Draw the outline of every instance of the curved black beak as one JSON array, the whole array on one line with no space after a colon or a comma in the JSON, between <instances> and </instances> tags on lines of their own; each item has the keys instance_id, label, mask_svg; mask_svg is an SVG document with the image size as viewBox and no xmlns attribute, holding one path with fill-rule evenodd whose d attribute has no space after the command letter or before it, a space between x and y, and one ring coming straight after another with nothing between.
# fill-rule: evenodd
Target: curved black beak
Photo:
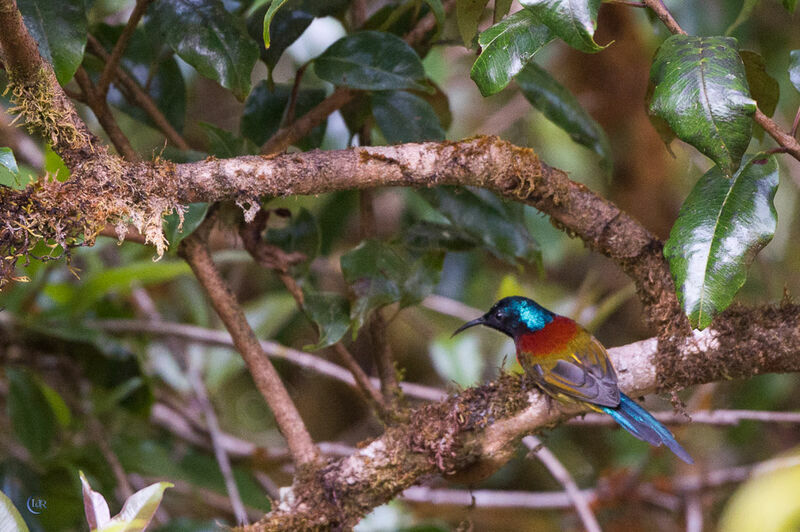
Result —
<instances>
[{"instance_id":1,"label":"curved black beak","mask_svg":"<svg viewBox=\"0 0 800 532\"><path fill-rule=\"evenodd\" d=\"M481 316L464 324L455 331L451 336L451 338L458 334L464 330L471 327L484 324L484 316Z\"/></svg>"}]
</instances>

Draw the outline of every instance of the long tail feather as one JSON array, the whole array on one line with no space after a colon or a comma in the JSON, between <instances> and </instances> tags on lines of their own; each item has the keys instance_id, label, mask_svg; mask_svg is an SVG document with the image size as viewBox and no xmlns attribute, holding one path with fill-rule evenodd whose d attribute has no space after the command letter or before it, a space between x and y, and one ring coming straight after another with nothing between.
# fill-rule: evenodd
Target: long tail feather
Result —
<instances>
[{"instance_id":1,"label":"long tail feather","mask_svg":"<svg viewBox=\"0 0 800 532\"><path fill-rule=\"evenodd\" d=\"M676 455L688 464L694 464L693 460L687 452L675 439L671 432L659 422L646 410L628 396L620 393L620 404L616 407L599 407L610 416L622 427L636 437L655 446L665 445Z\"/></svg>"}]
</instances>

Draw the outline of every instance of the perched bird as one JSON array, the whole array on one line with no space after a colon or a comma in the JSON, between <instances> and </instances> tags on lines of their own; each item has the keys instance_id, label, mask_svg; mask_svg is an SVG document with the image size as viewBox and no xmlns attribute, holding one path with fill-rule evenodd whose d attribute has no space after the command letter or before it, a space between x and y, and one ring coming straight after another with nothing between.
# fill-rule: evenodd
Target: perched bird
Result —
<instances>
[{"instance_id":1,"label":"perched bird","mask_svg":"<svg viewBox=\"0 0 800 532\"><path fill-rule=\"evenodd\" d=\"M521 366L543 392L561 401L584 404L593 410L607 413L626 430L636 437L655 446L665 445L683 461L692 464L693 460L674 438L670 431L643 408L619 390L616 373L603 345L587 331L573 320L549 311L530 299L518 296L502 298L484 315L461 326L453 335L473 326L482 325L495 329L511 337L515 342L517 358Z\"/></svg>"}]
</instances>

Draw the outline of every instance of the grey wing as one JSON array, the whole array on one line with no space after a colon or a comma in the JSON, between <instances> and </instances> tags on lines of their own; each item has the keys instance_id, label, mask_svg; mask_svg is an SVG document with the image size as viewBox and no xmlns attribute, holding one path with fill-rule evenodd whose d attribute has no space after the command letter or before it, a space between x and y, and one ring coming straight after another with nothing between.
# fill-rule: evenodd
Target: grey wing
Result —
<instances>
[{"instance_id":1,"label":"grey wing","mask_svg":"<svg viewBox=\"0 0 800 532\"><path fill-rule=\"evenodd\" d=\"M603 406L616 407L620 402L620 393L617 383L616 373L608 358L605 348L595 338L583 348L575 350L570 360L559 359L549 363L545 362L546 367L536 363L533 367L535 373L534 378L544 391L556 397L561 395L581 401Z\"/></svg>"}]
</instances>

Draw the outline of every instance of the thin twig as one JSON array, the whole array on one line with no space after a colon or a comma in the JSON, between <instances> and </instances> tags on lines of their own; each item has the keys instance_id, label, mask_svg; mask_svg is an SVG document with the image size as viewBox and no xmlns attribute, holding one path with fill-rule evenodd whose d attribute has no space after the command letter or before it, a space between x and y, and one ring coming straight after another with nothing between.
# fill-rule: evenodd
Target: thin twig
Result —
<instances>
[{"instance_id":1,"label":"thin twig","mask_svg":"<svg viewBox=\"0 0 800 532\"><path fill-rule=\"evenodd\" d=\"M791 134L787 133L777 125L777 123L763 113L760 109L756 108L754 119L781 147L782 145L784 151L800 161L800 142L795 138L796 126L800 120L800 108L795 119ZM644 2L656 15L665 25L671 33L675 34L688 35L677 22L661 0L644 0Z\"/></svg>"},{"instance_id":2,"label":"thin twig","mask_svg":"<svg viewBox=\"0 0 800 532\"><path fill-rule=\"evenodd\" d=\"M192 148L188 143L169 122L155 104L147 92L129 75L118 65L115 71L120 84L120 90L129 102L142 108L158 128L174 146L182 150L188 150ZM106 62L110 60L110 56L97 39L90 34L87 38L87 50Z\"/></svg>"},{"instance_id":3,"label":"thin twig","mask_svg":"<svg viewBox=\"0 0 800 532\"><path fill-rule=\"evenodd\" d=\"M233 473L229 458L221 441L221 432L218 420L202 377L200 364L197 360L190 358L184 344L175 337L167 337L164 342L177 358L182 370L186 372L197 402L206 422L207 431L210 436L213 450L220 472L223 478L233 511L239 525L248 524L248 519ZM158 323L163 319L153 300L145 289L138 287L132 291L132 300L139 313L152 322Z\"/></svg>"},{"instance_id":4,"label":"thin twig","mask_svg":"<svg viewBox=\"0 0 800 532\"><path fill-rule=\"evenodd\" d=\"M563 486L582 522L587 532L601 532L602 530L590 507L588 499L578 487L568 470L548 448L544 446L540 440L534 436L530 435L523 438L522 443L541 461L556 480Z\"/></svg>"},{"instance_id":5,"label":"thin twig","mask_svg":"<svg viewBox=\"0 0 800 532\"><path fill-rule=\"evenodd\" d=\"M163 336L174 336L201 343L230 347L235 345L228 331L213 330L197 326L170 322L154 323L142 320L88 320L84 322L87 327L117 333L145 333ZM262 350L271 357L284 359L307 370L336 379L353 387L357 386L356 380L348 370L317 356L281 345L273 341L261 340L260 345ZM427 401L436 401L444 399L447 395L444 391L417 383L401 382L400 385L404 395ZM373 389L380 384L377 379L370 379Z\"/></svg>"},{"instance_id":6,"label":"thin twig","mask_svg":"<svg viewBox=\"0 0 800 532\"><path fill-rule=\"evenodd\" d=\"M127 160L132 162L139 160L139 156L133 148L128 138L122 131L116 121L106 101L104 96L100 95L91 81L88 74L82 65L75 73L75 79L83 92L87 104L94 113L103 129L108 135L112 143L119 153Z\"/></svg>"},{"instance_id":7,"label":"thin twig","mask_svg":"<svg viewBox=\"0 0 800 532\"><path fill-rule=\"evenodd\" d=\"M688 417L682 413L667 411L653 413L654 417L661 422L669 425L700 424L719 426L734 426L739 424L743 421L755 421L769 423L800 423L800 412L784 412L737 410L705 410L701 411L690 412ZM607 415L602 414L588 413L584 417L571 419L568 423L575 425L615 425L615 421Z\"/></svg>"},{"instance_id":8,"label":"thin twig","mask_svg":"<svg viewBox=\"0 0 800 532\"><path fill-rule=\"evenodd\" d=\"M644 2L664 24L668 28L671 33L685 35L687 34L680 26L664 4L662 0L644 0Z\"/></svg>"},{"instance_id":9,"label":"thin twig","mask_svg":"<svg viewBox=\"0 0 800 532\"><path fill-rule=\"evenodd\" d=\"M136 4L132 12L128 21L114 47L97 83L97 93L104 98L106 97L110 83L116 76L116 70L127 46L148 6L154 0L136 0Z\"/></svg>"},{"instance_id":10,"label":"thin twig","mask_svg":"<svg viewBox=\"0 0 800 532\"><path fill-rule=\"evenodd\" d=\"M230 333L237 348L248 367L257 387L267 401L291 451L297 465L311 464L317 461L319 454L298 411L275 369L262 349L257 338L247 322L244 312L222 277L212 260L207 241L212 226L216 217L211 214L194 233L181 242L179 252L189 264L198 280L210 299L213 306Z\"/></svg>"}]
</instances>

